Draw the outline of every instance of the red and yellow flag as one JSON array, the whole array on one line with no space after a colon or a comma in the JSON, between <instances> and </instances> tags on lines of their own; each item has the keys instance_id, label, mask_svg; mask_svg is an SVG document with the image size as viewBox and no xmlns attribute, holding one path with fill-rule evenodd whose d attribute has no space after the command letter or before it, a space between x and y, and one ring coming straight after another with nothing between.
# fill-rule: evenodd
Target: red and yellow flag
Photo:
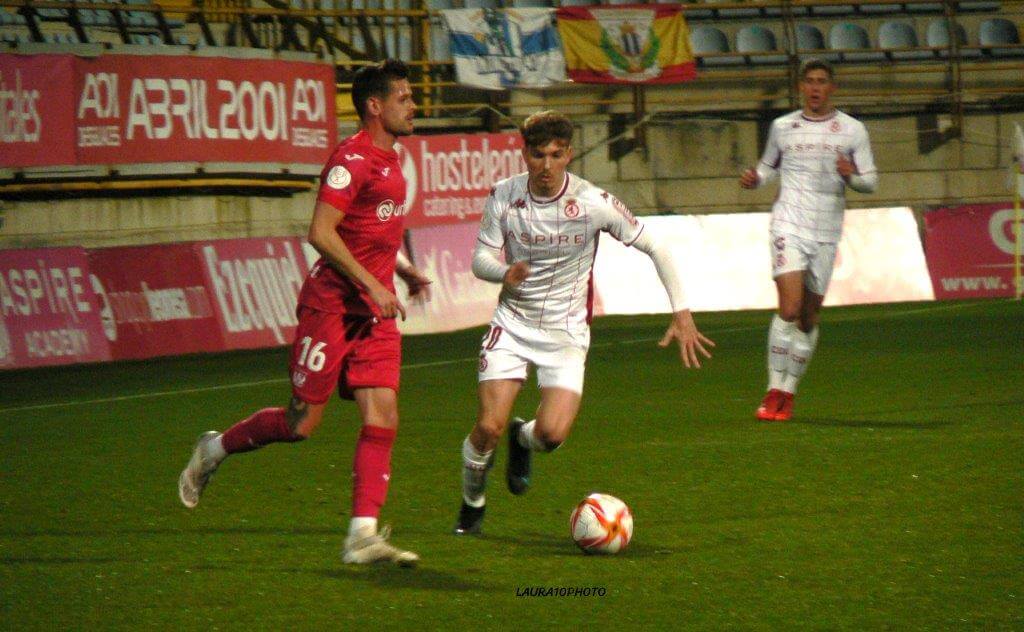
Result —
<instances>
[{"instance_id":1,"label":"red and yellow flag","mask_svg":"<svg viewBox=\"0 0 1024 632\"><path fill-rule=\"evenodd\" d=\"M640 4L619 6L576 6L559 8L556 13L558 28L562 41L569 79L583 83L665 84L693 80L696 76L696 67L682 10L678 5Z\"/></svg>"}]
</instances>

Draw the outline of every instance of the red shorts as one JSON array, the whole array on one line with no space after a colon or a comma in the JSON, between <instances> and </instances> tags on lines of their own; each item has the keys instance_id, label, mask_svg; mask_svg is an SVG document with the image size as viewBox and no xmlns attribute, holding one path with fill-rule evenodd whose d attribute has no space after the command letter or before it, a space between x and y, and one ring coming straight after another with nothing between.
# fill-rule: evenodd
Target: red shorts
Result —
<instances>
[{"instance_id":1,"label":"red shorts","mask_svg":"<svg viewBox=\"0 0 1024 632\"><path fill-rule=\"evenodd\" d=\"M394 318L376 322L371 316L330 313L300 305L298 309L298 324L291 353L290 372L294 397L311 404L326 403L336 385L341 398L353 399L353 389L372 387L386 387L398 392L401 357L400 335Z\"/></svg>"}]
</instances>

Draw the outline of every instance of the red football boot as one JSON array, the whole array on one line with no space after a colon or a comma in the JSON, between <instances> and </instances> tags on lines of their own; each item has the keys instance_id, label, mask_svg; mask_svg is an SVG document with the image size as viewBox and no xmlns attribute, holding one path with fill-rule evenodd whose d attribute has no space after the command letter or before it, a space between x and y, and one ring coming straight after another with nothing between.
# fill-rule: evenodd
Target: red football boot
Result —
<instances>
[{"instance_id":1,"label":"red football boot","mask_svg":"<svg viewBox=\"0 0 1024 632\"><path fill-rule=\"evenodd\" d=\"M762 402L756 411L755 415L757 419L765 421L774 421L784 398L784 392L778 389L771 389L766 394Z\"/></svg>"},{"instance_id":2,"label":"red football boot","mask_svg":"<svg viewBox=\"0 0 1024 632\"><path fill-rule=\"evenodd\" d=\"M794 393L781 392L782 399L777 412L774 417L774 421L787 421L791 419L794 405Z\"/></svg>"}]
</instances>

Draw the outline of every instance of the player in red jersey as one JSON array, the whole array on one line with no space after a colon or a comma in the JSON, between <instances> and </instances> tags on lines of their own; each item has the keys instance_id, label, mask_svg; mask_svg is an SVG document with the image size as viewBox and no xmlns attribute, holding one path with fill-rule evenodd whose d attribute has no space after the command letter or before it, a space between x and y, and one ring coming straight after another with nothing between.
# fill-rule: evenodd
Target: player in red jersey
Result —
<instances>
[{"instance_id":1,"label":"player in red jersey","mask_svg":"<svg viewBox=\"0 0 1024 632\"><path fill-rule=\"evenodd\" d=\"M222 433L210 431L200 436L191 459L179 478L179 496L187 508L195 507L206 484L227 455L257 449L273 442L298 442L310 436L322 420L324 408L335 387L342 398L355 399L363 422L354 458L353 509L349 532L344 544L343 561L349 563L391 562L405 566L415 565L419 556L388 544L386 528L378 531L377 520L390 481L390 458L398 423L397 392L399 384L400 338L395 317L405 317L405 308L394 292L393 276L397 272L409 286L411 297L429 298L429 280L400 255L407 188L394 147L397 137L412 134L415 106L404 63L390 59L381 64L362 68L353 80L352 99L362 124L360 132L339 143L321 174L321 184L307 239L322 256L311 270L299 295L298 324L289 362L293 396L287 408L262 409Z\"/></svg>"}]
</instances>

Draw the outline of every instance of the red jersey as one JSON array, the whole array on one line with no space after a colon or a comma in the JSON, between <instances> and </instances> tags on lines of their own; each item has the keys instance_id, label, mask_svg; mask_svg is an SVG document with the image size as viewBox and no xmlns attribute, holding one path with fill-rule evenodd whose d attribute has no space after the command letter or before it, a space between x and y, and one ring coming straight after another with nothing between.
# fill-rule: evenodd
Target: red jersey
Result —
<instances>
[{"instance_id":1,"label":"red jersey","mask_svg":"<svg viewBox=\"0 0 1024 632\"><path fill-rule=\"evenodd\" d=\"M336 231L357 261L389 290L395 292L393 280L397 254L402 242L406 192L406 184L396 152L375 147L367 131L363 130L339 143L321 174L321 183L317 199L336 208L345 214ZM311 269L299 294L299 303L325 312L370 315L378 310L363 289L331 266L322 256Z\"/></svg>"}]
</instances>

